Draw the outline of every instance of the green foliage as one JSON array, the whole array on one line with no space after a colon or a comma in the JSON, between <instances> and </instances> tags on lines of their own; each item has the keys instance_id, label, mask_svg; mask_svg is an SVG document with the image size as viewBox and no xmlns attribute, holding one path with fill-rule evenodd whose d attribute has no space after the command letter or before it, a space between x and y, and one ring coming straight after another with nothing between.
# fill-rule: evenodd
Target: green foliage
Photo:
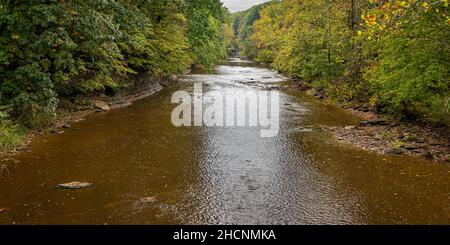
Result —
<instances>
[{"instance_id":1,"label":"green foliage","mask_svg":"<svg viewBox=\"0 0 450 245\"><path fill-rule=\"evenodd\" d=\"M0 105L11 105L13 109L10 115L28 127L43 127L54 119L59 97L86 95L96 92L102 92L106 89L115 90L126 87L131 75L144 74L151 79L163 79L171 75L185 72L193 62L211 69L213 64L226 56L226 45L230 45L230 34L225 38L226 27L231 25L227 10L223 8L219 0L184 0L112 1L98 0L86 1L64 0L27 0L21 1L1 0L0 8Z\"/></svg>"},{"instance_id":2,"label":"green foliage","mask_svg":"<svg viewBox=\"0 0 450 245\"><path fill-rule=\"evenodd\" d=\"M13 123L12 121L8 119L9 117L8 113L0 110L0 149L5 150L9 150L13 149L22 145L26 134L26 129L18 125Z\"/></svg>"},{"instance_id":3,"label":"green foliage","mask_svg":"<svg viewBox=\"0 0 450 245\"><path fill-rule=\"evenodd\" d=\"M328 89L328 94L335 100L339 103L344 104L353 103L357 103L361 104L368 103L367 98L370 98L371 93L368 85L361 83L354 83L342 82L331 85Z\"/></svg>"},{"instance_id":4,"label":"green foliage","mask_svg":"<svg viewBox=\"0 0 450 245\"><path fill-rule=\"evenodd\" d=\"M371 62L371 66L367 72L367 79L372 85L373 90L378 98L381 108L386 112L403 117L424 118L432 122L450 124L450 113L449 109L450 93L450 80L449 76L450 58L450 30L444 16L434 11L419 12L413 11L405 14L402 24L396 27L395 31L385 32L376 39L368 41L368 53L377 55Z\"/></svg>"},{"instance_id":5,"label":"green foliage","mask_svg":"<svg viewBox=\"0 0 450 245\"><path fill-rule=\"evenodd\" d=\"M258 5L254 6L248 10L236 13L233 16L233 28L235 33L236 39L236 43L238 46L240 51L240 55L248 58L252 59L256 58L256 46L250 39L254 32L253 29L254 24L260 17L260 10L272 3L265 3Z\"/></svg>"},{"instance_id":6,"label":"green foliage","mask_svg":"<svg viewBox=\"0 0 450 245\"><path fill-rule=\"evenodd\" d=\"M256 59L261 61L272 62L274 68L293 76L297 76L309 81L318 80L329 82L341 76L345 69L344 61L345 55L350 48L350 29L346 21L347 12L345 11L346 1L295 1L289 0L273 4L268 6L261 11L261 18L255 22L255 32L251 38L255 43L258 49Z\"/></svg>"},{"instance_id":7,"label":"green foliage","mask_svg":"<svg viewBox=\"0 0 450 245\"><path fill-rule=\"evenodd\" d=\"M235 15L234 27L241 52L258 61L271 63L274 68L284 73L310 82L313 87L326 89L329 96L341 103L358 103L371 105L384 112L407 118L421 119L430 122L450 125L450 81L449 77L450 37L450 17L448 0L437 0L432 3L425 0L350 1L338 0L283 0L270 3Z\"/></svg>"},{"instance_id":8,"label":"green foliage","mask_svg":"<svg viewBox=\"0 0 450 245\"><path fill-rule=\"evenodd\" d=\"M226 47L229 42L225 38L224 34L227 28L231 25L227 10L222 7L222 3L218 0L190 0L185 3L184 11L188 19L188 36L193 58L196 64L205 68L211 70L213 65L227 56L227 51Z\"/></svg>"},{"instance_id":9,"label":"green foliage","mask_svg":"<svg viewBox=\"0 0 450 245\"><path fill-rule=\"evenodd\" d=\"M121 46L125 52L125 57L133 71L140 73L145 72L154 77L164 77L168 75L181 73L186 70L192 61L189 48L186 19L180 6L180 1L171 1L154 0L150 1L138 1L133 5L127 6L119 11L123 16L116 16L118 23L126 23L122 26L122 30L125 34L121 41Z\"/></svg>"},{"instance_id":10,"label":"green foliage","mask_svg":"<svg viewBox=\"0 0 450 245\"><path fill-rule=\"evenodd\" d=\"M26 129L18 125L14 125L9 123L0 122L0 149L6 150L10 150L19 147L23 145L26 134Z\"/></svg>"},{"instance_id":11,"label":"green foliage","mask_svg":"<svg viewBox=\"0 0 450 245\"><path fill-rule=\"evenodd\" d=\"M344 104L362 104L375 105L372 100L367 100L372 97L373 91L372 93L371 87L364 77L364 73L367 66L367 60L364 56L360 48L355 48L350 52L348 53L348 57L346 64L346 69L342 77L338 79L333 81L331 85L328 89L328 93L330 97L339 103Z\"/></svg>"}]
</instances>

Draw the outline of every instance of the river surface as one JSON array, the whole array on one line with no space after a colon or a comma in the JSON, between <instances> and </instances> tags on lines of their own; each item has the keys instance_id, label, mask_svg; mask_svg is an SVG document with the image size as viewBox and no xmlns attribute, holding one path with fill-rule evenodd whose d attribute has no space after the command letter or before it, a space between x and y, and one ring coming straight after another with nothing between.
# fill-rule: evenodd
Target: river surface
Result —
<instances>
[{"instance_id":1,"label":"river surface","mask_svg":"<svg viewBox=\"0 0 450 245\"><path fill-rule=\"evenodd\" d=\"M130 107L93 115L65 130L65 134L40 136L31 144L31 151L19 154L0 175L0 207L9 209L0 215L0 224L450 224L450 166L404 156L386 156L360 150L352 146L337 144L332 135L309 126L340 126L355 125L359 120L347 112L334 106L328 105L300 92L280 92L280 131L277 137L261 139L259 127L174 127L171 122L171 112L177 106L171 103L171 95L178 90L193 91L193 82L203 82L203 92L224 89L260 92L270 84L285 81L284 77L271 70L247 61L232 59L228 63L216 67L214 74L190 74L153 97L139 101ZM92 187L74 191L56 189L55 184L82 181L93 183Z\"/></svg>"}]
</instances>

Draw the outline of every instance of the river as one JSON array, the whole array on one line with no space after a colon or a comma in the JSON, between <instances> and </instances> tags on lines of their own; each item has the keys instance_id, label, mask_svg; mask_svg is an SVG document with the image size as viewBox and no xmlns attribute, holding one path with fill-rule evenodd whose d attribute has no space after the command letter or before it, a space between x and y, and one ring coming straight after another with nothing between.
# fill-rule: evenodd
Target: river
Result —
<instances>
[{"instance_id":1,"label":"river","mask_svg":"<svg viewBox=\"0 0 450 245\"><path fill-rule=\"evenodd\" d=\"M194 82L204 82L203 92L224 88L257 92L267 89L266 85L288 80L274 71L248 61L232 59L227 63L217 66L214 74L193 73L183 77L180 82L169 86L157 95L137 102L130 107L89 116L86 120L74 124L61 135L41 135L33 141L30 152L24 152L13 158L18 163L7 163L8 169L0 174L0 206L9 210L0 214L0 224L450 224L450 166L406 156L388 156L364 151L349 145L338 144L329 132L316 130L314 126L340 126L355 125L359 120L346 111L334 106L325 104L301 92L280 92L280 131L276 138L260 138L260 129L253 127L173 127L170 114L176 105L170 103L173 92L180 90L192 91ZM93 182L93 187L74 191L56 189L54 185L73 181Z\"/></svg>"}]
</instances>

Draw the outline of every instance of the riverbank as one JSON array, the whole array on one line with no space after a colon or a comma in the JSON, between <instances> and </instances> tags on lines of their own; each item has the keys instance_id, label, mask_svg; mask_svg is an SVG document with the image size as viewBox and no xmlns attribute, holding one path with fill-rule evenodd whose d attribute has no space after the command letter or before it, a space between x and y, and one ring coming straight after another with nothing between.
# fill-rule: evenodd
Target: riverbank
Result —
<instances>
[{"instance_id":1,"label":"riverbank","mask_svg":"<svg viewBox=\"0 0 450 245\"><path fill-rule=\"evenodd\" d=\"M450 128L444 127L436 127L422 123L401 121L387 115L379 114L372 108L365 106L353 105L355 106L340 105L330 99L326 94L324 90L317 90L300 80L295 80L295 83L288 88L290 89L301 90L320 100L337 105L353 114L361 119L359 125L350 125L346 127L333 127L326 129L335 134L337 142L356 146L363 149L373 151L380 154L397 155L410 155L444 163L450 163Z\"/></svg>"},{"instance_id":2,"label":"riverbank","mask_svg":"<svg viewBox=\"0 0 450 245\"><path fill-rule=\"evenodd\" d=\"M141 85L119 91L115 95L97 94L84 99L87 101L82 105L76 105L66 100L61 100L63 101L57 111L58 117L55 121L47 127L42 129L29 129L21 140L21 143L14 147L4 148L0 148L0 161L9 161L11 157L21 152L32 150L28 147L36 136L52 133L55 134L63 134L65 130L71 128L71 124L84 120L86 117L95 113L102 113L130 106L136 101L149 97L161 91L172 82L178 80L179 76L173 76L163 81L142 83Z\"/></svg>"}]
</instances>

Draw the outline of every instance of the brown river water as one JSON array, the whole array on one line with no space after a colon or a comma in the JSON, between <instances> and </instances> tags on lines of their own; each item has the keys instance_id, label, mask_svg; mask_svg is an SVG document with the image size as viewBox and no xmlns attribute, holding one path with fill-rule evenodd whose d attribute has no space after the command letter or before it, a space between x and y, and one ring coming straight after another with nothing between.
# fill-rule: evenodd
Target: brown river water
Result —
<instances>
[{"instance_id":1,"label":"brown river water","mask_svg":"<svg viewBox=\"0 0 450 245\"><path fill-rule=\"evenodd\" d=\"M233 59L227 63L216 67L214 74L191 74L152 97L139 101L130 107L93 115L65 130L65 134L40 136L31 145L31 152L24 152L15 157L16 163L7 163L8 169L0 174L0 207L9 209L0 215L0 224L450 224L450 166L410 157L377 155L351 146L337 144L330 133L312 130L307 126L340 126L355 125L359 120L342 109L324 103L300 92L280 92L280 131L276 138L260 138L260 129L252 127L174 127L171 122L171 112L177 106L171 103L171 95L178 90L192 91L194 81L204 82L204 92L222 88L258 91L265 89L259 85L287 80L278 73L250 62ZM93 183L92 187L76 191L56 189L55 184L82 181ZM151 202L141 202L147 196Z\"/></svg>"}]
</instances>

